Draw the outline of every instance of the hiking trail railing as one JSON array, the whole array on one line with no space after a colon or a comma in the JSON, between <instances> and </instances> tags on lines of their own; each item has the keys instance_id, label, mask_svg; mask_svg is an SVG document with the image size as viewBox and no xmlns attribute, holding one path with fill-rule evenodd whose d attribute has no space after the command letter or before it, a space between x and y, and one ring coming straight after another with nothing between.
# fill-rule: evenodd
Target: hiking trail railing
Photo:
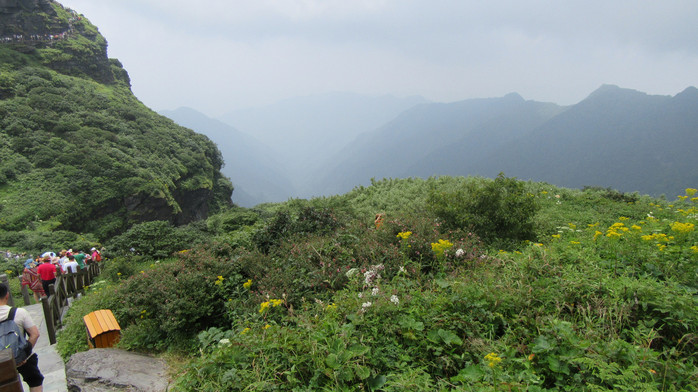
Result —
<instances>
[{"instance_id":1,"label":"hiking trail railing","mask_svg":"<svg viewBox=\"0 0 698 392\"><path fill-rule=\"evenodd\" d=\"M49 292L46 297L41 298L41 302L47 329L50 345L56 344L56 330L62 327L62 318L64 311L70 306L69 298L76 299L79 294L83 295L85 291L85 287L91 285L100 272L100 263L92 263L74 273L61 273L59 268L57 268L56 277L56 283L49 285ZM25 305L31 305L31 297L25 284L21 286L23 300ZM14 307L14 302L10 295L10 305ZM3 274L0 278L4 277L4 283L7 283L7 277Z\"/></svg>"}]
</instances>

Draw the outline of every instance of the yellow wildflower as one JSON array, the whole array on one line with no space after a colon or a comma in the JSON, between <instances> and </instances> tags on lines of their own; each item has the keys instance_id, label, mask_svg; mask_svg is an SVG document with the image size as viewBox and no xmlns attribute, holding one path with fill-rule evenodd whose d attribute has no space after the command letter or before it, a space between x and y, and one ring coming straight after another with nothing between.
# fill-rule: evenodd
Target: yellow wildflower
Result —
<instances>
[{"instance_id":1,"label":"yellow wildflower","mask_svg":"<svg viewBox=\"0 0 698 392\"><path fill-rule=\"evenodd\" d=\"M245 334L250 331L250 328L246 327L248 328L244 328L241 332L241 334Z\"/></svg>"},{"instance_id":2,"label":"yellow wildflower","mask_svg":"<svg viewBox=\"0 0 698 392\"><path fill-rule=\"evenodd\" d=\"M635 225L631 226L632 229L637 231L641 231L642 229L642 227L638 225Z\"/></svg>"},{"instance_id":3,"label":"yellow wildflower","mask_svg":"<svg viewBox=\"0 0 698 392\"><path fill-rule=\"evenodd\" d=\"M246 289L250 289L251 285L252 285L252 281L253 280L249 279L244 283L243 282L243 287Z\"/></svg>"},{"instance_id":4,"label":"yellow wildflower","mask_svg":"<svg viewBox=\"0 0 698 392\"><path fill-rule=\"evenodd\" d=\"M570 244L574 245L578 245L582 243L578 241L570 241Z\"/></svg>"},{"instance_id":5,"label":"yellow wildflower","mask_svg":"<svg viewBox=\"0 0 698 392\"><path fill-rule=\"evenodd\" d=\"M685 201L688 197L689 196L683 196L679 195L678 197L681 201Z\"/></svg>"},{"instance_id":6,"label":"yellow wildflower","mask_svg":"<svg viewBox=\"0 0 698 392\"><path fill-rule=\"evenodd\" d=\"M657 233L655 234L654 235L654 239L658 241L659 242L667 242L671 239L665 234L663 233Z\"/></svg>"},{"instance_id":7,"label":"yellow wildflower","mask_svg":"<svg viewBox=\"0 0 698 392\"><path fill-rule=\"evenodd\" d=\"M693 246L689 249L693 250L694 253L698 253L698 246L695 245Z\"/></svg>"},{"instance_id":8,"label":"yellow wildflower","mask_svg":"<svg viewBox=\"0 0 698 392\"><path fill-rule=\"evenodd\" d=\"M431 243L432 251L438 255L440 255L453 246L453 245L454 244L447 240L440 239L437 243Z\"/></svg>"},{"instance_id":9,"label":"yellow wildflower","mask_svg":"<svg viewBox=\"0 0 698 392\"><path fill-rule=\"evenodd\" d=\"M260 313L264 313L269 307L271 302L267 301L260 304L259 314Z\"/></svg>"},{"instance_id":10,"label":"yellow wildflower","mask_svg":"<svg viewBox=\"0 0 698 392\"><path fill-rule=\"evenodd\" d=\"M596 230L593 238L594 240L595 242L599 236L603 235L604 234L600 231Z\"/></svg>"},{"instance_id":11,"label":"yellow wildflower","mask_svg":"<svg viewBox=\"0 0 698 392\"><path fill-rule=\"evenodd\" d=\"M686 195L691 196L695 195L698 191L697 189L693 188L688 188L685 190L686 194Z\"/></svg>"},{"instance_id":12,"label":"yellow wildflower","mask_svg":"<svg viewBox=\"0 0 698 392\"><path fill-rule=\"evenodd\" d=\"M678 233L682 234L686 234L691 232L695 230L695 225L691 223L687 223L675 222L671 224L671 230Z\"/></svg>"},{"instance_id":13,"label":"yellow wildflower","mask_svg":"<svg viewBox=\"0 0 698 392\"><path fill-rule=\"evenodd\" d=\"M663 244L657 244L658 249L659 251L663 251L665 250L667 246Z\"/></svg>"},{"instance_id":14,"label":"yellow wildflower","mask_svg":"<svg viewBox=\"0 0 698 392\"><path fill-rule=\"evenodd\" d=\"M620 219L618 220L625 221L629 220L629 218L627 217L622 216L618 218Z\"/></svg>"},{"instance_id":15,"label":"yellow wildflower","mask_svg":"<svg viewBox=\"0 0 698 392\"><path fill-rule=\"evenodd\" d=\"M622 233L620 233L614 230L608 230L606 236L607 237L613 239L618 239L622 237Z\"/></svg>"},{"instance_id":16,"label":"yellow wildflower","mask_svg":"<svg viewBox=\"0 0 698 392\"><path fill-rule=\"evenodd\" d=\"M217 276L217 280L213 283L216 285L221 285L224 279L224 277L222 276Z\"/></svg>"},{"instance_id":17,"label":"yellow wildflower","mask_svg":"<svg viewBox=\"0 0 698 392\"><path fill-rule=\"evenodd\" d=\"M279 306L283 304L283 300L281 299L270 299L270 301L269 301L273 307L275 307Z\"/></svg>"},{"instance_id":18,"label":"yellow wildflower","mask_svg":"<svg viewBox=\"0 0 698 392\"><path fill-rule=\"evenodd\" d=\"M271 325L267 324L263 327L265 330L271 327Z\"/></svg>"},{"instance_id":19,"label":"yellow wildflower","mask_svg":"<svg viewBox=\"0 0 698 392\"><path fill-rule=\"evenodd\" d=\"M560 239L561 237L561 235L559 234L555 234L551 236L556 239Z\"/></svg>"},{"instance_id":20,"label":"yellow wildflower","mask_svg":"<svg viewBox=\"0 0 698 392\"><path fill-rule=\"evenodd\" d=\"M493 352L488 354L483 358L488 362L488 367L493 368L499 364L502 360L502 358L497 355L497 354Z\"/></svg>"},{"instance_id":21,"label":"yellow wildflower","mask_svg":"<svg viewBox=\"0 0 698 392\"><path fill-rule=\"evenodd\" d=\"M572 230L576 229L577 225L576 227L576 224L572 223L568 223L568 227L569 225L570 229L574 229Z\"/></svg>"},{"instance_id":22,"label":"yellow wildflower","mask_svg":"<svg viewBox=\"0 0 698 392\"><path fill-rule=\"evenodd\" d=\"M408 239L412 234L412 232L411 231L407 231L405 232L401 232L397 234L397 237L400 238L404 240Z\"/></svg>"}]
</instances>

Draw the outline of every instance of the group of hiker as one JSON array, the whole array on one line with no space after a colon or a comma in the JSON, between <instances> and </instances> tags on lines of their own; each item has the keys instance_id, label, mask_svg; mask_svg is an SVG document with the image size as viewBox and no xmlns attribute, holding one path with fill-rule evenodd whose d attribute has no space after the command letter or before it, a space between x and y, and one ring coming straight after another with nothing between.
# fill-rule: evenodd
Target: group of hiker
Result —
<instances>
[{"instance_id":1,"label":"group of hiker","mask_svg":"<svg viewBox=\"0 0 698 392\"><path fill-rule=\"evenodd\" d=\"M0 42L6 43L13 42L19 42L34 41L32 42L41 41L52 41L64 39L69 33L68 31L56 34L29 34L31 35L16 34L0 37Z\"/></svg>"},{"instance_id":2,"label":"group of hiker","mask_svg":"<svg viewBox=\"0 0 698 392\"><path fill-rule=\"evenodd\" d=\"M63 274L75 273L84 268L89 264L102 261L101 251L93 247L88 254L82 251L75 252L71 249L67 250L62 250L58 255L53 252L45 252L39 257L35 259L30 256L24 263L24 270L22 276L22 285L26 285L31 290L36 301L39 302L40 298L46 296L49 291L49 286L55 283L57 271Z\"/></svg>"}]
</instances>

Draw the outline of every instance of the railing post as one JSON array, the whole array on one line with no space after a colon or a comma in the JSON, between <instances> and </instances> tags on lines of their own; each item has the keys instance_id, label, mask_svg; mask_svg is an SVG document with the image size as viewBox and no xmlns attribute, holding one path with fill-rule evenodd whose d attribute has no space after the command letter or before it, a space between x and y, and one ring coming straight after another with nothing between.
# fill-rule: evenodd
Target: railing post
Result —
<instances>
[{"instance_id":1,"label":"railing post","mask_svg":"<svg viewBox=\"0 0 698 392\"><path fill-rule=\"evenodd\" d=\"M51 345L56 343L56 334L54 321L53 314L50 307L49 297L42 297L41 302L44 314L44 318L45 320L50 343Z\"/></svg>"},{"instance_id":2,"label":"railing post","mask_svg":"<svg viewBox=\"0 0 698 392\"><path fill-rule=\"evenodd\" d=\"M15 306L14 304L14 300L12 295L11 290L9 290L10 285L9 284L8 276L5 274L1 274L0 277L0 283L1 283L5 284L8 288L9 296L8 305L12 306L11 307Z\"/></svg>"},{"instance_id":3,"label":"railing post","mask_svg":"<svg viewBox=\"0 0 698 392\"><path fill-rule=\"evenodd\" d=\"M25 306L27 306L31 304L31 300L28 291L27 285L22 285L22 278L23 277L19 276L20 285Z\"/></svg>"}]
</instances>

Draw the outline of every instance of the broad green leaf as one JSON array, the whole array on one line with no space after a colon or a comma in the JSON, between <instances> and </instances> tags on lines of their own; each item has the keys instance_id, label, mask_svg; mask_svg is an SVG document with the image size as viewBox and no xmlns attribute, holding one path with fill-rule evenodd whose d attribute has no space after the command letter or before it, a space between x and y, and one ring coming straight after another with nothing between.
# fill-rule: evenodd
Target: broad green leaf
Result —
<instances>
[{"instance_id":1,"label":"broad green leaf","mask_svg":"<svg viewBox=\"0 0 698 392\"><path fill-rule=\"evenodd\" d=\"M470 365L460 371L458 375L455 376L450 379L453 382L469 383L474 382L481 380L485 373L480 365Z\"/></svg>"},{"instance_id":2,"label":"broad green leaf","mask_svg":"<svg viewBox=\"0 0 698 392\"><path fill-rule=\"evenodd\" d=\"M438 333L443 342L447 345L451 345L453 344L460 345L462 344L462 340L453 332L449 330L438 329Z\"/></svg>"},{"instance_id":3,"label":"broad green leaf","mask_svg":"<svg viewBox=\"0 0 698 392\"><path fill-rule=\"evenodd\" d=\"M540 353L548 351L552 349L553 347L552 345L545 336L541 335L534 340L534 344L532 348L532 352L536 353Z\"/></svg>"},{"instance_id":4,"label":"broad green leaf","mask_svg":"<svg viewBox=\"0 0 698 392\"><path fill-rule=\"evenodd\" d=\"M325 360L326 365L332 369L335 370L339 368L340 364L338 358L336 354L329 354Z\"/></svg>"},{"instance_id":5,"label":"broad green leaf","mask_svg":"<svg viewBox=\"0 0 698 392\"><path fill-rule=\"evenodd\" d=\"M384 386L387 380L386 376L384 375L377 375L377 376L370 378L367 379L367 383L370 388L375 390Z\"/></svg>"},{"instance_id":6,"label":"broad green leaf","mask_svg":"<svg viewBox=\"0 0 698 392\"><path fill-rule=\"evenodd\" d=\"M370 375L370 369L367 367L359 365L358 364L355 370L357 377L362 380L367 379Z\"/></svg>"}]
</instances>

